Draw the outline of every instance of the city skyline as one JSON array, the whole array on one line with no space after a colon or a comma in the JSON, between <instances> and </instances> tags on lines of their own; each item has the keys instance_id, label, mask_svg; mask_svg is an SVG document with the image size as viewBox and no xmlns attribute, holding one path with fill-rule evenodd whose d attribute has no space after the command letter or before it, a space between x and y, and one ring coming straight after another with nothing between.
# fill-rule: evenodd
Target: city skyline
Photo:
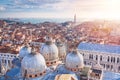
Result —
<instances>
[{"instance_id":1,"label":"city skyline","mask_svg":"<svg viewBox=\"0 0 120 80\"><path fill-rule=\"evenodd\" d=\"M72 18L73 16L73 14L77 14L78 19L79 18L94 19L112 19L119 20L120 18L120 13L119 9L120 5L119 6L120 2L119 0L73 0L75 1L71 0L39 0L1 0L0 3L0 18Z\"/></svg>"}]
</instances>

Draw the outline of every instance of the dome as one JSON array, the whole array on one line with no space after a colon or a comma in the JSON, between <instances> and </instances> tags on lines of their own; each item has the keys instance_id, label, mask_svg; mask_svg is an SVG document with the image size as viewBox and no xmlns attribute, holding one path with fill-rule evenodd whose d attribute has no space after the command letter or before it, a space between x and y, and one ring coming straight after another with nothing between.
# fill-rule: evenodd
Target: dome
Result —
<instances>
[{"instance_id":1,"label":"dome","mask_svg":"<svg viewBox=\"0 0 120 80\"><path fill-rule=\"evenodd\" d=\"M19 52L19 56L20 58L24 58L25 56L31 52L31 48L27 46L23 46L20 50Z\"/></svg>"},{"instance_id":2,"label":"dome","mask_svg":"<svg viewBox=\"0 0 120 80\"><path fill-rule=\"evenodd\" d=\"M33 53L35 54L31 53L30 54L24 57L21 63L22 75L23 77L32 78L40 77L44 75L46 70L46 65L44 57L40 54L38 53Z\"/></svg>"},{"instance_id":3,"label":"dome","mask_svg":"<svg viewBox=\"0 0 120 80\"><path fill-rule=\"evenodd\" d=\"M66 55L66 48L65 44L64 44L61 42L57 42L56 44L58 48L58 55L60 60L64 60L64 59Z\"/></svg>"},{"instance_id":4,"label":"dome","mask_svg":"<svg viewBox=\"0 0 120 80\"><path fill-rule=\"evenodd\" d=\"M67 54L66 58L65 63L66 68L72 71L77 71L81 70L84 66L84 62L83 57L76 49L75 51L71 51L73 52Z\"/></svg>"},{"instance_id":5,"label":"dome","mask_svg":"<svg viewBox=\"0 0 120 80\"><path fill-rule=\"evenodd\" d=\"M49 66L55 64L56 64L56 63L58 59L58 50L57 46L53 43L51 38L49 38L50 40L47 40L46 43L43 44L40 49L40 52L44 57L46 61L46 64ZM47 38L47 39L48 39L48 38Z\"/></svg>"}]
</instances>

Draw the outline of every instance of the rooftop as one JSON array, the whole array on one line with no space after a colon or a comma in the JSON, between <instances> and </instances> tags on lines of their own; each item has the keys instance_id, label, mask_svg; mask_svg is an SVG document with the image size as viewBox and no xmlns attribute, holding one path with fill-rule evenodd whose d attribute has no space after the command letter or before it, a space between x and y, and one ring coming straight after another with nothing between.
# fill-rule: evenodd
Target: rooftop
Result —
<instances>
[{"instance_id":1,"label":"rooftop","mask_svg":"<svg viewBox=\"0 0 120 80\"><path fill-rule=\"evenodd\" d=\"M90 43L82 43L84 42L80 43L78 46L78 49L87 50L91 51L104 52L116 54L114 53L119 54L120 54L120 45L110 45L104 44Z\"/></svg>"}]
</instances>

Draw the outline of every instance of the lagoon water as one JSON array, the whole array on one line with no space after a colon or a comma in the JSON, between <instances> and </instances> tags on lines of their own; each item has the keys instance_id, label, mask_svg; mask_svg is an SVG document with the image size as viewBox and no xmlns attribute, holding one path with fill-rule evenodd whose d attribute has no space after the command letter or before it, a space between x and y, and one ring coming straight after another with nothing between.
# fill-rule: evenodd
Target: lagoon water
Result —
<instances>
[{"instance_id":1,"label":"lagoon water","mask_svg":"<svg viewBox=\"0 0 120 80\"><path fill-rule=\"evenodd\" d=\"M65 19L61 18L20 18L16 20L19 22L29 23L29 22L34 24L37 23L48 22L52 22L61 23L67 21L72 21L72 19L70 18Z\"/></svg>"}]
</instances>

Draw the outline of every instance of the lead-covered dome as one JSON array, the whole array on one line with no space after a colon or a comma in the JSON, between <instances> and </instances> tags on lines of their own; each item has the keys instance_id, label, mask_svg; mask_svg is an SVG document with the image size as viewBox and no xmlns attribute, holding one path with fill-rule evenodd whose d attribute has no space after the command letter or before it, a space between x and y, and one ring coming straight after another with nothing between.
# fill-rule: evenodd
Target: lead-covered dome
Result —
<instances>
[{"instance_id":1,"label":"lead-covered dome","mask_svg":"<svg viewBox=\"0 0 120 80\"><path fill-rule=\"evenodd\" d=\"M54 42L53 43L53 39L51 37L47 37L46 39L46 43L43 44L40 49L40 52L44 57L46 61L47 66L52 66L50 65L56 64L56 63L58 59L58 49Z\"/></svg>"},{"instance_id":2,"label":"lead-covered dome","mask_svg":"<svg viewBox=\"0 0 120 80\"><path fill-rule=\"evenodd\" d=\"M40 77L44 75L46 71L46 65L44 57L40 54L39 53L31 52L30 54L24 57L21 63L22 72L22 76L26 78L33 78Z\"/></svg>"},{"instance_id":3,"label":"lead-covered dome","mask_svg":"<svg viewBox=\"0 0 120 80\"><path fill-rule=\"evenodd\" d=\"M65 63L66 68L72 71L79 71L84 67L84 63L83 56L76 50L72 51L72 52L67 54L66 58Z\"/></svg>"},{"instance_id":4,"label":"lead-covered dome","mask_svg":"<svg viewBox=\"0 0 120 80\"><path fill-rule=\"evenodd\" d=\"M30 54L31 50L31 48L27 46L23 46L20 50L19 52L19 56L20 58L24 58L26 55Z\"/></svg>"}]
</instances>

